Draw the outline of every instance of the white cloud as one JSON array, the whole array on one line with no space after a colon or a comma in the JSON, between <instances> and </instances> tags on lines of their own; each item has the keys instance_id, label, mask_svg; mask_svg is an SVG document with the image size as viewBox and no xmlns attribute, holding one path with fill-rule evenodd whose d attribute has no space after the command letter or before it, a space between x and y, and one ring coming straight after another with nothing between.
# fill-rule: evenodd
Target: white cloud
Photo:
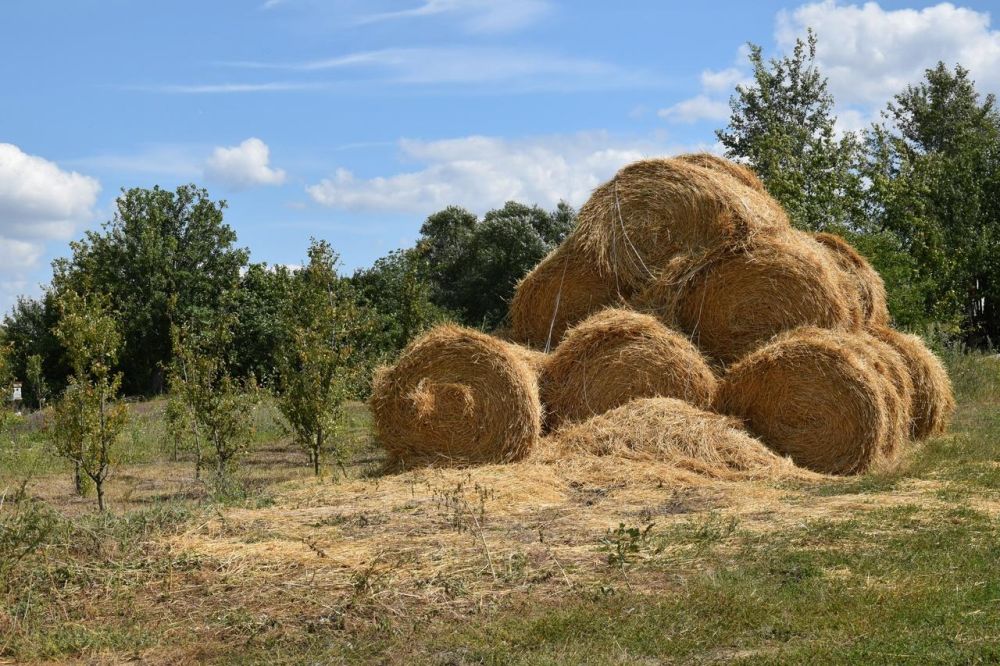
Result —
<instances>
[{"instance_id":1,"label":"white cloud","mask_svg":"<svg viewBox=\"0 0 1000 666\"><path fill-rule=\"evenodd\" d=\"M436 16L457 18L466 30L477 33L487 33L504 32L523 28L536 22L551 10L550 3L544 0L505 0L501 2L494 0L425 0L421 3L408 9L371 14L360 17L356 22L360 24L399 20L418 19Z\"/></svg>"},{"instance_id":2,"label":"white cloud","mask_svg":"<svg viewBox=\"0 0 1000 666\"><path fill-rule=\"evenodd\" d=\"M68 239L75 232L77 227L92 220L100 186L97 180L72 171L66 171L54 163L43 158L25 153L18 146L0 142L0 306L5 311L29 284L28 273L37 268L49 242Z\"/></svg>"},{"instance_id":3,"label":"white cloud","mask_svg":"<svg viewBox=\"0 0 1000 666\"><path fill-rule=\"evenodd\" d=\"M10 239L62 239L71 235L77 224L89 220L100 189L99 183L94 179L75 172L64 171L55 164L40 157L26 154L17 146L10 144L0 144L0 236Z\"/></svg>"},{"instance_id":4,"label":"white cloud","mask_svg":"<svg viewBox=\"0 0 1000 666\"><path fill-rule=\"evenodd\" d=\"M39 243L0 237L0 269L5 273L17 272L32 268L36 265L44 250L43 244Z\"/></svg>"},{"instance_id":5,"label":"white cloud","mask_svg":"<svg viewBox=\"0 0 1000 666\"><path fill-rule=\"evenodd\" d=\"M885 10L875 2L845 5L830 0L801 6L793 11L778 13L776 37L779 46L788 52L797 38L804 36L807 27L812 27L818 36L817 60L822 72L829 78L830 89L839 104L846 106L881 107L897 92L923 78L924 70L942 61L951 66L958 63L970 70L980 89L996 91L1000 88L1000 31L990 29L990 14L943 3L921 9Z\"/></svg>"},{"instance_id":6,"label":"white cloud","mask_svg":"<svg viewBox=\"0 0 1000 666\"><path fill-rule=\"evenodd\" d=\"M262 185L279 185L285 183L286 175L284 170L269 167L270 149L261 139L252 137L233 147L217 147L206 162L205 173L207 178L221 182L235 189L242 189Z\"/></svg>"},{"instance_id":7,"label":"white cloud","mask_svg":"<svg viewBox=\"0 0 1000 666\"><path fill-rule=\"evenodd\" d=\"M732 67L721 70L706 70L701 73L701 84L704 90L714 92L722 92L731 93L737 84L746 82L747 78L746 72L736 67Z\"/></svg>"},{"instance_id":8,"label":"white cloud","mask_svg":"<svg viewBox=\"0 0 1000 666\"><path fill-rule=\"evenodd\" d=\"M658 112L659 116L673 122L690 123L706 120L724 120L728 118L730 113L730 107L726 102L712 99L703 94L675 104Z\"/></svg>"},{"instance_id":9,"label":"white cloud","mask_svg":"<svg viewBox=\"0 0 1000 666\"><path fill-rule=\"evenodd\" d=\"M645 157L668 154L697 148L669 145L657 139L628 141L616 140L602 132L514 141L484 136L473 136L432 142L404 140L399 143L403 158L421 164L421 169L388 176L360 178L345 169L338 169L332 176L306 189L314 201L327 206L357 210L402 211L425 214L454 203L481 212L499 206L511 199L552 207L562 199L578 206L585 201L593 189L626 163Z\"/></svg>"}]
</instances>

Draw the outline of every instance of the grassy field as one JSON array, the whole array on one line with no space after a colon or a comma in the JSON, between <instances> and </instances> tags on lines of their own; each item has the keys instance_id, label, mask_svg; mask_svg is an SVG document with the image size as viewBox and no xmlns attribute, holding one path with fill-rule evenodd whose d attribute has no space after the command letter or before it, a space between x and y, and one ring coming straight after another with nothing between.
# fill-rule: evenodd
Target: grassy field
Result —
<instances>
[{"instance_id":1,"label":"grassy field","mask_svg":"<svg viewBox=\"0 0 1000 666\"><path fill-rule=\"evenodd\" d=\"M172 445L163 428L161 403L139 404L120 468L109 482L110 515L96 515L93 499L73 496L69 470L49 453L44 432L30 421L0 445L0 491L11 497L26 477L25 497L0 507L7 529L0 542L0 661L54 661L184 663L632 663L675 662L992 663L1000 659L1000 361L992 357L952 354L948 360L960 405L950 434L910 449L896 467L855 478L802 481L719 482L639 464L558 469L529 464L388 474L369 435L367 412L356 404L341 440L341 459L316 480L270 406L258 413L258 444L233 482L222 488L194 480L192 462L173 459ZM29 553L17 546L37 542Z\"/></svg>"}]
</instances>

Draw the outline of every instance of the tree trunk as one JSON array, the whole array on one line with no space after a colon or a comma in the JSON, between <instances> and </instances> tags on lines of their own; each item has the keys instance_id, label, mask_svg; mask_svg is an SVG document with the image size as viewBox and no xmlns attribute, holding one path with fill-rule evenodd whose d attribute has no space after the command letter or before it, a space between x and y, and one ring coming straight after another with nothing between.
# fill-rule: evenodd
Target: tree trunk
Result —
<instances>
[{"instance_id":1,"label":"tree trunk","mask_svg":"<svg viewBox=\"0 0 1000 666\"><path fill-rule=\"evenodd\" d=\"M320 476L320 457L323 444L323 433L322 428L319 428L317 432L315 449L313 453L314 472L315 476Z\"/></svg>"},{"instance_id":2,"label":"tree trunk","mask_svg":"<svg viewBox=\"0 0 1000 666\"><path fill-rule=\"evenodd\" d=\"M84 490L83 483L83 479L81 473L80 462L74 462L74 482L76 494L79 496L83 496Z\"/></svg>"},{"instance_id":3,"label":"tree trunk","mask_svg":"<svg viewBox=\"0 0 1000 666\"><path fill-rule=\"evenodd\" d=\"M103 479L94 479L96 490L98 502L99 511L103 513L105 509Z\"/></svg>"}]
</instances>

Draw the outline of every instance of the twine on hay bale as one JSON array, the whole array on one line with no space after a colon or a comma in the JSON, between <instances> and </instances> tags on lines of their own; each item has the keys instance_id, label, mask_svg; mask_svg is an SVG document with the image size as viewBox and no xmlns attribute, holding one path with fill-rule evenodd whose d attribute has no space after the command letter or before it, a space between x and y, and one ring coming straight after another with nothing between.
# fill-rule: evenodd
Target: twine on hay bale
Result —
<instances>
[{"instance_id":1,"label":"twine on hay bale","mask_svg":"<svg viewBox=\"0 0 1000 666\"><path fill-rule=\"evenodd\" d=\"M510 305L510 337L516 342L541 349L552 348L560 341L567 329L596 311L623 300L613 275L603 272L597 262L585 252L570 238L548 255L519 282Z\"/></svg>"},{"instance_id":2,"label":"twine on hay bale","mask_svg":"<svg viewBox=\"0 0 1000 666\"><path fill-rule=\"evenodd\" d=\"M541 375L541 397L547 411L546 427L554 428L566 421L580 421L638 398L659 396L679 398L702 407L710 406L716 388L717 380L700 353L688 339L664 326L653 317L628 310L608 309L588 318L568 331L563 341L550 356Z\"/></svg>"},{"instance_id":3,"label":"twine on hay bale","mask_svg":"<svg viewBox=\"0 0 1000 666\"><path fill-rule=\"evenodd\" d=\"M780 337L731 366L720 384L715 403L717 411L742 419L748 429L774 450L790 457L799 465L822 473L849 474L862 472L883 459L884 451L893 447L886 439L894 436L895 423L887 407L887 382L870 363L870 357L859 351L851 333L824 331L820 335L814 328L806 328Z\"/></svg>"},{"instance_id":4,"label":"twine on hay bale","mask_svg":"<svg viewBox=\"0 0 1000 666\"><path fill-rule=\"evenodd\" d=\"M902 333L886 327L876 327L871 330L871 334L894 348L900 355L905 363L913 385L911 436L917 441L945 432L956 407L951 382L946 369L940 359L929 349L920 337Z\"/></svg>"},{"instance_id":5,"label":"twine on hay bale","mask_svg":"<svg viewBox=\"0 0 1000 666\"><path fill-rule=\"evenodd\" d=\"M387 450L393 462L408 464L423 462L460 464L515 461L524 457L537 444L541 427L541 408L538 394L537 375L530 363L540 362L537 354L481 333L451 325L444 325L431 330L407 346L394 366L382 368L376 373L370 401L377 440Z\"/></svg>"},{"instance_id":6,"label":"twine on hay bale","mask_svg":"<svg viewBox=\"0 0 1000 666\"><path fill-rule=\"evenodd\" d=\"M639 161L621 168L612 180L598 187L580 210L574 237L581 247L595 258L606 273L614 275L623 288L638 289L648 284L669 260L681 253L698 252L724 247L738 247L763 230L789 229L788 217L776 201L764 192L747 187L726 173L679 160L652 159Z\"/></svg>"},{"instance_id":7,"label":"twine on hay bale","mask_svg":"<svg viewBox=\"0 0 1000 666\"><path fill-rule=\"evenodd\" d=\"M860 326L859 310L848 301L842 287L843 275L815 242L801 235L780 233L759 237L747 247L738 251L724 250L677 257L668 264L657 281L634 300L636 307L653 313L668 325L687 333L704 353L723 364L735 361L780 333L802 326L812 325L825 328L850 330Z\"/></svg>"},{"instance_id":8,"label":"twine on hay bale","mask_svg":"<svg viewBox=\"0 0 1000 666\"><path fill-rule=\"evenodd\" d=\"M766 192L766 188L754 172L747 166L710 153L690 153L676 156L673 159L696 166L725 174L735 179L745 186L760 192Z\"/></svg>"},{"instance_id":9,"label":"twine on hay bale","mask_svg":"<svg viewBox=\"0 0 1000 666\"><path fill-rule=\"evenodd\" d=\"M723 479L791 477L805 475L789 460L774 453L758 440L739 428L737 422L730 418L701 410L690 404L674 398L657 397L634 400L582 422L566 424L546 438L545 455L552 461L565 460L583 455L622 458L632 460L666 463L710 477Z\"/></svg>"},{"instance_id":10,"label":"twine on hay bale","mask_svg":"<svg viewBox=\"0 0 1000 666\"><path fill-rule=\"evenodd\" d=\"M866 326L889 326L890 316L888 311L886 290L883 279L865 258L843 238L837 235L828 233L816 233L813 238L824 247L839 267L848 277L849 290L860 305L862 320Z\"/></svg>"}]
</instances>

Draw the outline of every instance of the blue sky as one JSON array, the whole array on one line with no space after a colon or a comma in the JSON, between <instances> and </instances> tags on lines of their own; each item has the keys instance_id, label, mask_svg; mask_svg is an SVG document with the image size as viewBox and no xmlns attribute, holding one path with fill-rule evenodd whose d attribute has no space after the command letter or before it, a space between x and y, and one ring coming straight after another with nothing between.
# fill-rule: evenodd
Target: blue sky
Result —
<instances>
[{"instance_id":1,"label":"blue sky","mask_svg":"<svg viewBox=\"0 0 1000 666\"><path fill-rule=\"evenodd\" d=\"M425 215L453 202L481 213L511 198L552 208L560 198L579 206L592 188L634 158L693 150L717 150L712 130L724 125L732 87L748 77L743 44L759 42L771 56L782 53L811 25L820 37L819 60L832 85L843 130L864 127L896 92L939 59L969 67L983 92L1000 90L1000 27L991 16L996 2L938 3L753 2L693 3L636 0L621 3L545 0L398 0L393 2L338 0L153 1L115 0L2 0L0 14L0 307L5 312L19 293L35 294L50 275L50 259L67 254L69 241L110 218L119 188L196 182L231 204L226 217L256 261L299 263L311 235L332 241L349 271L413 240Z\"/></svg>"}]
</instances>

